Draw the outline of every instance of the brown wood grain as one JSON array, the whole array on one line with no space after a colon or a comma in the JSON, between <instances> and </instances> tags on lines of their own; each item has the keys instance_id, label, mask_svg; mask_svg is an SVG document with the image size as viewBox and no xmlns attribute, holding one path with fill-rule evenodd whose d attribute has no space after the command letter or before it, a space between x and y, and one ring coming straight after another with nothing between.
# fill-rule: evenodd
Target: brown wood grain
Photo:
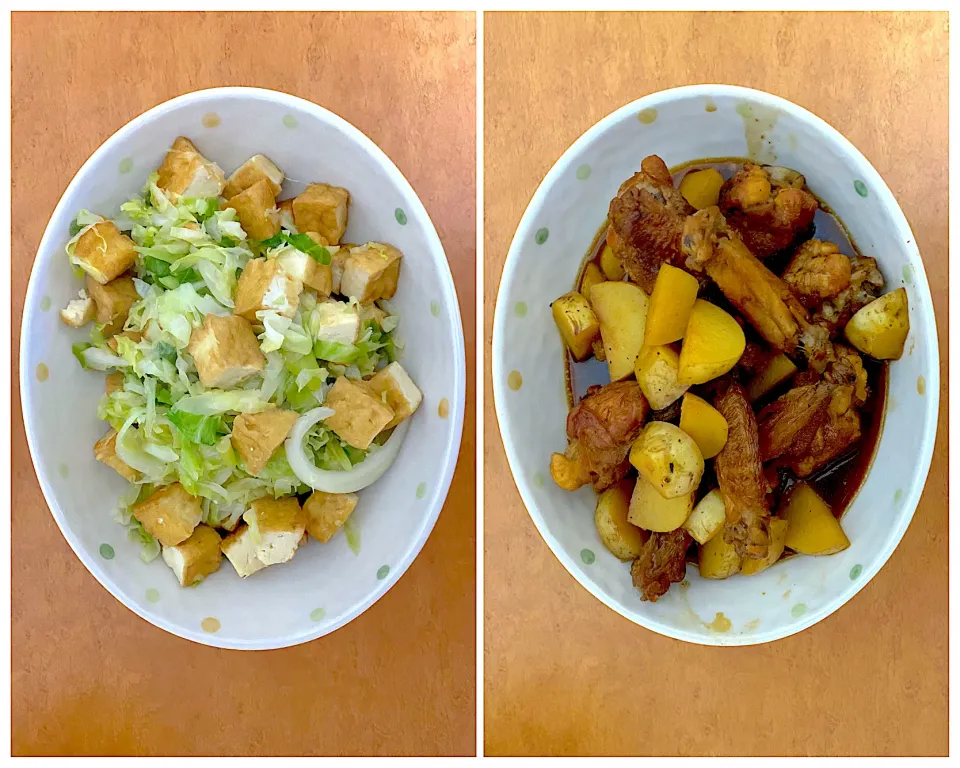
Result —
<instances>
[{"instance_id":1,"label":"brown wood grain","mask_svg":"<svg viewBox=\"0 0 960 768\"><path fill-rule=\"evenodd\" d=\"M707 648L684 644L640 628L606 608L575 582L538 536L513 485L497 429L490 381L485 382L485 747L487 754L788 755L947 755L948 564L947 531L947 14L495 14L484 16L485 355L490 372L490 332L501 269L513 233L539 181L565 149L597 120L631 100L661 89L692 83L728 83L768 90L812 110L843 132L872 162L895 194L915 232L933 293L940 340L942 391L938 443L925 494L902 544L876 578L842 610L799 635L757 648Z\"/></svg>"},{"instance_id":2,"label":"brown wood grain","mask_svg":"<svg viewBox=\"0 0 960 768\"><path fill-rule=\"evenodd\" d=\"M467 755L475 752L475 374L475 19L473 14L287 14L95 14L15 14L13 18L13 379L12 750L16 755L382 755ZM247 654L201 647L163 632L135 616L98 585L66 545L43 501L27 450L19 407L17 363L20 319L29 272L44 226L63 190L85 159L113 132L146 109L184 92L221 85L250 85L286 91L325 106L359 127L394 160L421 197L440 234L456 281L465 328L468 388L464 437L454 483L439 522L419 557L397 585L365 614L328 637L291 649Z\"/></svg>"}]
</instances>

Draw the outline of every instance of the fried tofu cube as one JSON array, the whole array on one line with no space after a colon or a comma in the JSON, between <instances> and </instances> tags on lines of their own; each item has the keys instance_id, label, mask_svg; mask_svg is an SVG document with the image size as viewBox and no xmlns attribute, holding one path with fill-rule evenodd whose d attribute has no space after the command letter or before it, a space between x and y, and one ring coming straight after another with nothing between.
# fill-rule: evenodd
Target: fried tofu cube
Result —
<instances>
[{"instance_id":1,"label":"fried tofu cube","mask_svg":"<svg viewBox=\"0 0 960 768\"><path fill-rule=\"evenodd\" d=\"M232 208L236 210L238 220L249 239L260 241L270 239L280 231L280 216L275 204L275 196L269 180L265 179L254 184L226 201L225 208Z\"/></svg>"},{"instance_id":2,"label":"fried tofu cube","mask_svg":"<svg viewBox=\"0 0 960 768\"><path fill-rule=\"evenodd\" d=\"M264 180L268 181L274 197L280 194L282 184L284 180L284 173L268 158L260 153L250 158L230 175L223 190L223 197L230 199L257 183Z\"/></svg>"},{"instance_id":3,"label":"fried tofu cube","mask_svg":"<svg viewBox=\"0 0 960 768\"><path fill-rule=\"evenodd\" d=\"M244 413L236 416L231 434L231 442L234 448L243 459L249 473L255 475L262 470L278 447L283 443L299 416L295 411L274 408L260 413Z\"/></svg>"},{"instance_id":4,"label":"fried tofu cube","mask_svg":"<svg viewBox=\"0 0 960 768\"><path fill-rule=\"evenodd\" d=\"M98 283L102 285L112 281L134 266L136 254L134 241L122 233L112 221L102 221L92 226L83 233L74 245L71 263L79 266Z\"/></svg>"},{"instance_id":5,"label":"fried tofu cube","mask_svg":"<svg viewBox=\"0 0 960 768\"><path fill-rule=\"evenodd\" d=\"M174 572L181 587L195 586L220 568L222 560L221 539L215 529L200 523L190 537L180 544L173 546L163 546L162 559Z\"/></svg>"},{"instance_id":6,"label":"fried tofu cube","mask_svg":"<svg viewBox=\"0 0 960 768\"><path fill-rule=\"evenodd\" d=\"M259 322L256 313L262 310L274 310L286 317L292 317L297 309L303 286L300 280L287 274L276 259L252 259L247 264L239 279L235 299L234 314L245 318L252 323Z\"/></svg>"},{"instance_id":7,"label":"fried tofu cube","mask_svg":"<svg viewBox=\"0 0 960 768\"><path fill-rule=\"evenodd\" d=\"M204 157L190 140L181 136L174 141L158 171L157 186L175 203L180 197L191 198L208 198L220 196L226 184L223 172L218 165Z\"/></svg>"},{"instance_id":8,"label":"fried tofu cube","mask_svg":"<svg viewBox=\"0 0 960 768\"><path fill-rule=\"evenodd\" d=\"M146 500L135 505L133 509L133 516L143 525L144 529L160 542L164 546L175 546L187 540L192 534L201 521L201 500L187 492L180 483L174 483L159 489Z\"/></svg>"},{"instance_id":9,"label":"fried tofu cube","mask_svg":"<svg viewBox=\"0 0 960 768\"><path fill-rule=\"evenodd\" d=\"M354 382L345 377L339 377L329 392L323 405L334 410L334 414L326 418L324 423L343 440L355 448L366 450L374 439L394 418L394 412L363 385Z\"/></svg>"},{"instance_id":10,"label":"fried tofu cube","mask_svg":"<svg viewBox=\"0 0 960 768\"><path fill-rule=\"evenodd\" d=\"M257 536L247 524L241 522L233 532L221 540L220 549L233 566L240 577L245 578L267 567L256 555L256 544Z\"/></svg>"},{"instance_id":11,"label":"fried tofu cube","mask_svg":"<svg viewBox=\"0 0 960 768\"><path fill-rule=\"evenodd\" d=\"M361 305L359 312L361 323L372 321L382 328L384 321L389 314L375 304L368 304L366 305Z\"/></svg>"},{"instance_id":12,"label":"fried tofu cube","mask_svg":"<svg viewBox=\"0 0 960 768\"><path fill-rule=\"evenodd\" d=\"M363 304L368 303L376 299L391 299L397 290L402 253L397 249L388 245L373 242L351 249L346 259L340 285L340 293L356 300Z\"/></svg>"},{"instance_id":13,"label":"fried tofu cube","mask_svg":"<svg viewBox=\"0 0 960 768\"><path fill-rule=\"evenodd\" d=\"M293 198L276 202L280 219L280 224L281 228L295 234L298 233L295 223L293 211Z\"/></svg>"},{"instance_id":14,"label":"fried tofu cube","mask_svg":"<svg viewBox=\"0 0 960 768\"><path fill-rule=\"evenodd\" d=\"M414 413L422 402L422 394L405 370L399 363L393 362L374 375L367 383L368 388L375 394L385 398L387 404L394 412L394 418L384 427L389 429L396 426Z\"/></svg>"},{"instance_id":15,"label":"fried tofu cube","mask_svg":"<svg viewBox=\"0 0 960 768\"><path fill-rule=\"evenodd\" d=\"M335 342L350 345L355 344L358 339L360 328L360 316L356 306L346 302L330 300L318 304L311 319L311 329L317 341Z\"/></svg>"},{"instance_id":16,"label":"fried tofu cube","mask_svg":"<svg viewBox=\"0 0 960 768\"><path fill-rule=\"evenodd\" d=\"M92 322L96 315L96 305L92 298L88 295L86 291L81 289L77 299L70 300L66 307L60 310L60 316L63 323L70 327L77 328L82 327Z\"/></svg>"},{"instance_id":17,"label":"fried tofu cube","mask_svg":"<svg viewBox=\"0 0 960 768\"><path fill-rule=\"evenodd\" d=\"M105 389L106 396L115 391L123 388L125 381L125 375L120 371L111 373L106 376Z\"/></svg>"},{"instance_id":18,"label":"fried tofu cube","mask_svg":"<svg viewBox=\"0 0 960 768\"><path fill-rule=\"evenodd\" d=\"M140 332L131 330L116 334L110 337L106 342L108 347L114 352L118 352L119 347L118 340L121 338L125 338L129 339L135 343L139 343L143 339L143 334Z\"/></svg>"},{"instance_id":19,"label":"fried tofu cube","mask_svg":"<svg viewBox=\"0 0 960 768\"><path fill-rule=\"evenodd\" d=\"M300 281L304 287L315 291L319 298L326 298L332 293L332 274L331 265L324 265L317 262L314 258L292 246L288 246L278 251L275 257L283 270L290 277ZM313 233L307 233L319 244L326 245Z\"/></svg>"},{"instance_id":20,"label":"fried tofu cube","mask_svg":"<svg viewBox=\"0 0 960 768\"><path fill-rule=\"evenodd\" d=\"M267 566L287 562L293 557L306 529L307 515L301 508L296 497L289 497L277 500L267 497L263 497L251 502L251 509L243 516L246 521L251 514L256 518L256 531L260 540L255 542L255 552L258 559Z\"/></svg>"},{"instance_id":21,"label":"fried tofu cube","mask_svg":"<svg viewBox=\"0 0 960 768\"><path fill-rule=\"evenodd\" d=\"M137 292L133 279L127 276L117 278L105 284L101 284L92 277L88 275L86 282L87 292L93 300L96 307L96 318L97 322L104 325L103 331L104 335L112 335L121 331L127 319L130 309L140 298Z\"/></svg>"},{"instance_id":22,"label":"fried tofu cube","mask_svg":"<svg viewBox=\"0 0 960 768\"><path fill-rule=\"evenodd\" d=\"M355 493L333 494L315 490L302 507L307 515L307 530L309 534L322 543L328 542L332 537L344 524L357 505L359 497Z\"/></svg>"},{"instance_id":23,"label":"fried tofu cube","mask_svg":"<svg viewBox=\"0 0 960 768\"><path fill-rule=\"evenodd\" d=\"M226 389L236 385L253 375L264 370L266 361L250 323L245 319L236 315L222 317L211 314L205 316L203 325L193 330L187 349L194 359L201 383L204 387Z\"/></svg>"},{"instance_id":24,"label":"fried tofu cube","mask_svg":"<svg viewBox=\"0 0 960 768\"><path fill-rule=\"evenodd\" d=\"M347 258L349 254L350 246L329 246L328 250L331 254L331 275L332 279L331 288L331 292L335 294L341 294L341 288L342 278Z\"/></svg>"},{"instance_id":25,"label":"fried tofu cube","mask_svg":"<svg viewBox=\"0 0 960 768\"><path fill-rule=\"evenodd\" d=\"M294 221L299 232L316 232L323 236L330 244L338 244L346 229L348 217L349 193L346 189L325 184L310 184L305 191L295 198L293 202Z\"/></svg>"},{"instance_id":26,"label":"fried tofu cube","mask_svg":"<svg viewBox=\"0 0 960 768\"><path fill-rule=\"evenodd\" d=\"M116 442L118 434L116 430L112 429L94 445L94 453L96 460L112 468L128 481L134 484L140 480L141 474L119 458L116 453Z\"/></svg>"}]
</instances>

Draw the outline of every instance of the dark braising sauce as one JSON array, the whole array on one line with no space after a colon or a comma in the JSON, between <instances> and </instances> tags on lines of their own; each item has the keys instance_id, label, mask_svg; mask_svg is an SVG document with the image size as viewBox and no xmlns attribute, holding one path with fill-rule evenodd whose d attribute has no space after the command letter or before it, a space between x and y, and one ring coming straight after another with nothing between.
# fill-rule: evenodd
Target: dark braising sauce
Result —
<instances>
[{"instance_id":1,"label":"dark braising sauce","mask_svg":"<svg viewBox=\"0 0 960 768\"><path fill-rule=\"evenodd\" d=\"M852 504L871 466L881 434L888 387L887 364L863 356L864 367L867 371L870 391L867 402L860 410L862 436L853 448L806 479L838 517ZM582 398L589 386L609 384L608 365L591 357L583 362L575 362L566 351L566 378L568 402L571 408ZM822 203L815 216L813 230L808 237L834 242L846 255L861 255L842 222ZM675 186L690 169L716 168L726 180L741 169L745 161L734 159L711 159L687 163L672 169ZM605 238L607 225L606 221L597 233L578 274L575 286L579 289L586 266L593 261L600 267L600 257L606 245ZM779 484L770 498L774 511L781 499L797 480L790 472L781 471ZM661 412L652 412L652 418L679 423L679 402ZM755 410L778 397L791 387L787 382L771 392L755 405ZM711 463L700 486L703 492L714 485ZM787 265L768 259L766 264L779 275ZM691 387L690 392L700 394L698 387Z\"/></svg>"}]
</instances>

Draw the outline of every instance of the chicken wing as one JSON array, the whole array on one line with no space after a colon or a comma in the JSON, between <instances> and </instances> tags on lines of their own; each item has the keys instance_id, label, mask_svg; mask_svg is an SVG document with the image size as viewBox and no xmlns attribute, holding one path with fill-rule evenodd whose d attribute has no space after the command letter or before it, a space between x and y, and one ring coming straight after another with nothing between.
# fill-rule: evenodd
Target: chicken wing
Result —
<instances>
[{"instance_id":1,"label":"chicken wing","mask_svg":"<svg viewBox=\"0 0 960 768\"><path fill-rule=\"evenodd\" d=\"M655 602L668 591L671 583L678 583L686 577L686 553L693 541L685 529L680 528L666 533L653 533L644 545L638 558L633 561L631 568L631 575L634 586L640 591L643 600Z\"/></svg>"},{"instance_id":2,"label":"chicken wing","mask_svg":"<svg viewBox=\"0 0 960 768\"><path fill-rule=\"evenodd\" d=\"M825 300L813 313L813 322L826 328L832 337L838 330L843 328L853 315L861 308L877 298L884 286L884 279L877 266L875 258L861 256L849 257L851 268L849 285L838 294Z\"/></svg>"},{"instance_id":3,"label":"chicken wing","mask_svg":"<svg viewBox=\"0 0 960 768\"><path fill-rule=\"evenodd\" d=\"M818 306L826 299L835 297L850 285L852 267L850 258L840 253L837 244L813 239L802 244L792 258L782 276L783 280L806 307L811 308Z\"/></svg>"},{"instance_id":4,"label":"chicken wing","mask_svg":"<svg viewBox=\"0 0 960 768\"><path fill-rule=\"evenodd\" d=\"M816 198L804 189L806 179L797 172L784 168L749 164L722 185L719 204L734 230L738 232L749 250L759 259L763 259L790 246L800 236L810 229L818 206Z\"/></svg>"},{"instance_id":5,"label":"chicken wing","mask_svg":"<svg viewBox=\"0 0 960 768\"><path fill-rule=\"evenodd\" d=\"M685 218L693 209L678 190L674 188L669 170L661 158L654 155L645 158L641 164L641 170L621 186L617 196L609 204L607 243L621 261L628 276L649 294L653 289L660 266L666 263L682 268L683 260L680 241Z\"/></svg>"},{"instance_id":6,"label":"chicken wing","mask_svg":"<svg viewBox=\"0 0 960 768\"><path fill-rule=\"evenodd\" d=\"M569 442L568 457L574 457L590 476L596 490L600 492L622 479L629 470L628 454L631 445L639 434L649 409L648 403L635 380L611 383L602 387L591 387L586 395L568 415L566 426Z\"/></svg>"}]
</instances>

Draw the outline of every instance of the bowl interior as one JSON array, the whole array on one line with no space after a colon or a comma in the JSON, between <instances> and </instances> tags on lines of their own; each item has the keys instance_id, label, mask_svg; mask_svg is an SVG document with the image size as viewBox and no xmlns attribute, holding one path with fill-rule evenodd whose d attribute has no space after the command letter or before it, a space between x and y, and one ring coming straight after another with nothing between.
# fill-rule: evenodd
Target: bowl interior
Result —
<instances>
[{"instance_id":1,"label":"bowl interior","mask_svg":"<svg viewBox=\"0 0 960 768\"><path fill-rule=\"evenodd\" d=\"M513 241L499 291L494 328L493 375L499 422L512 471L529 512L550 547L567 568L589 591L632 621L669 636L697 643L722 645L766 642L799 631L834 611L857 592L881 567L901 539L920 497L932 451L937 417L938 369L935 321L923 266L909 226L879 175L842 136L810 113L768 94L723 86L699 86L654 94L615 112L578 140L552 169L531 201ZM566 412L562 346L550 313L550 301L573 288L579 265L605 218L610 199L648 154L659 154L670 167L703 158L745 157L793 168L806 175L808 186L838 214L863 253L877 257L889 291L905 285L909 298L911 329L903 358L891 366L885 420L873 467L842 524L852 543L847 551L828 557L793 557L757 575L719 581L701 580L695 567L688 567L687 579L655 604L643 602L631 583L628 567L604 549L592 522L596 496L588 487L572 493L559 490L548 475L550 453L564 450Z\"/></svg>"},{"instance_id":2,"label":"bowl interior","mask_svg":"<svg viewBox=\"0 0 960 768\"><path fill-rule=\"evenodd\" d=\"M250 89L221 89L193 94L167 103L136 119L103 145L71 183L48 226L37 255L25 307L21 357L24 415L34 463L51 510L72 547L103 585L138 614L169 631L202 643L235 648L268 648L294 644L326 634L362 612L395 583L419 551L436 521L448 489L459 448L464 394L464 359L462 329L452 278L435 229L412 188L381 151L347 122L305 101L281 94ZM161 559L144 565L122 527L111 520L116 499L126 485L116 473L93 460L92 445L107 429L95 414L104 383L102 374L82 371L71 353L71 344L85 339L87 329L72 331L61 324L57 312L83 286L73 275L63 251L71 219L81 207L115 217L120 204L139 191L176 136L185 135L228 173L258 151L268 155L288 176L281 197L296 195L311 180L348 187L352 198L345 242L385 241L398 247L405 257L394 305L402 318L398 334L405 344L401 361L425 394L396 463L377 484L360 492L361 500L353 516L355 538L339 535L323 546L312 539L289 564L270 568L242 582L228 563L197 588L182 589Z\"/></svg>"}]
</instances>

